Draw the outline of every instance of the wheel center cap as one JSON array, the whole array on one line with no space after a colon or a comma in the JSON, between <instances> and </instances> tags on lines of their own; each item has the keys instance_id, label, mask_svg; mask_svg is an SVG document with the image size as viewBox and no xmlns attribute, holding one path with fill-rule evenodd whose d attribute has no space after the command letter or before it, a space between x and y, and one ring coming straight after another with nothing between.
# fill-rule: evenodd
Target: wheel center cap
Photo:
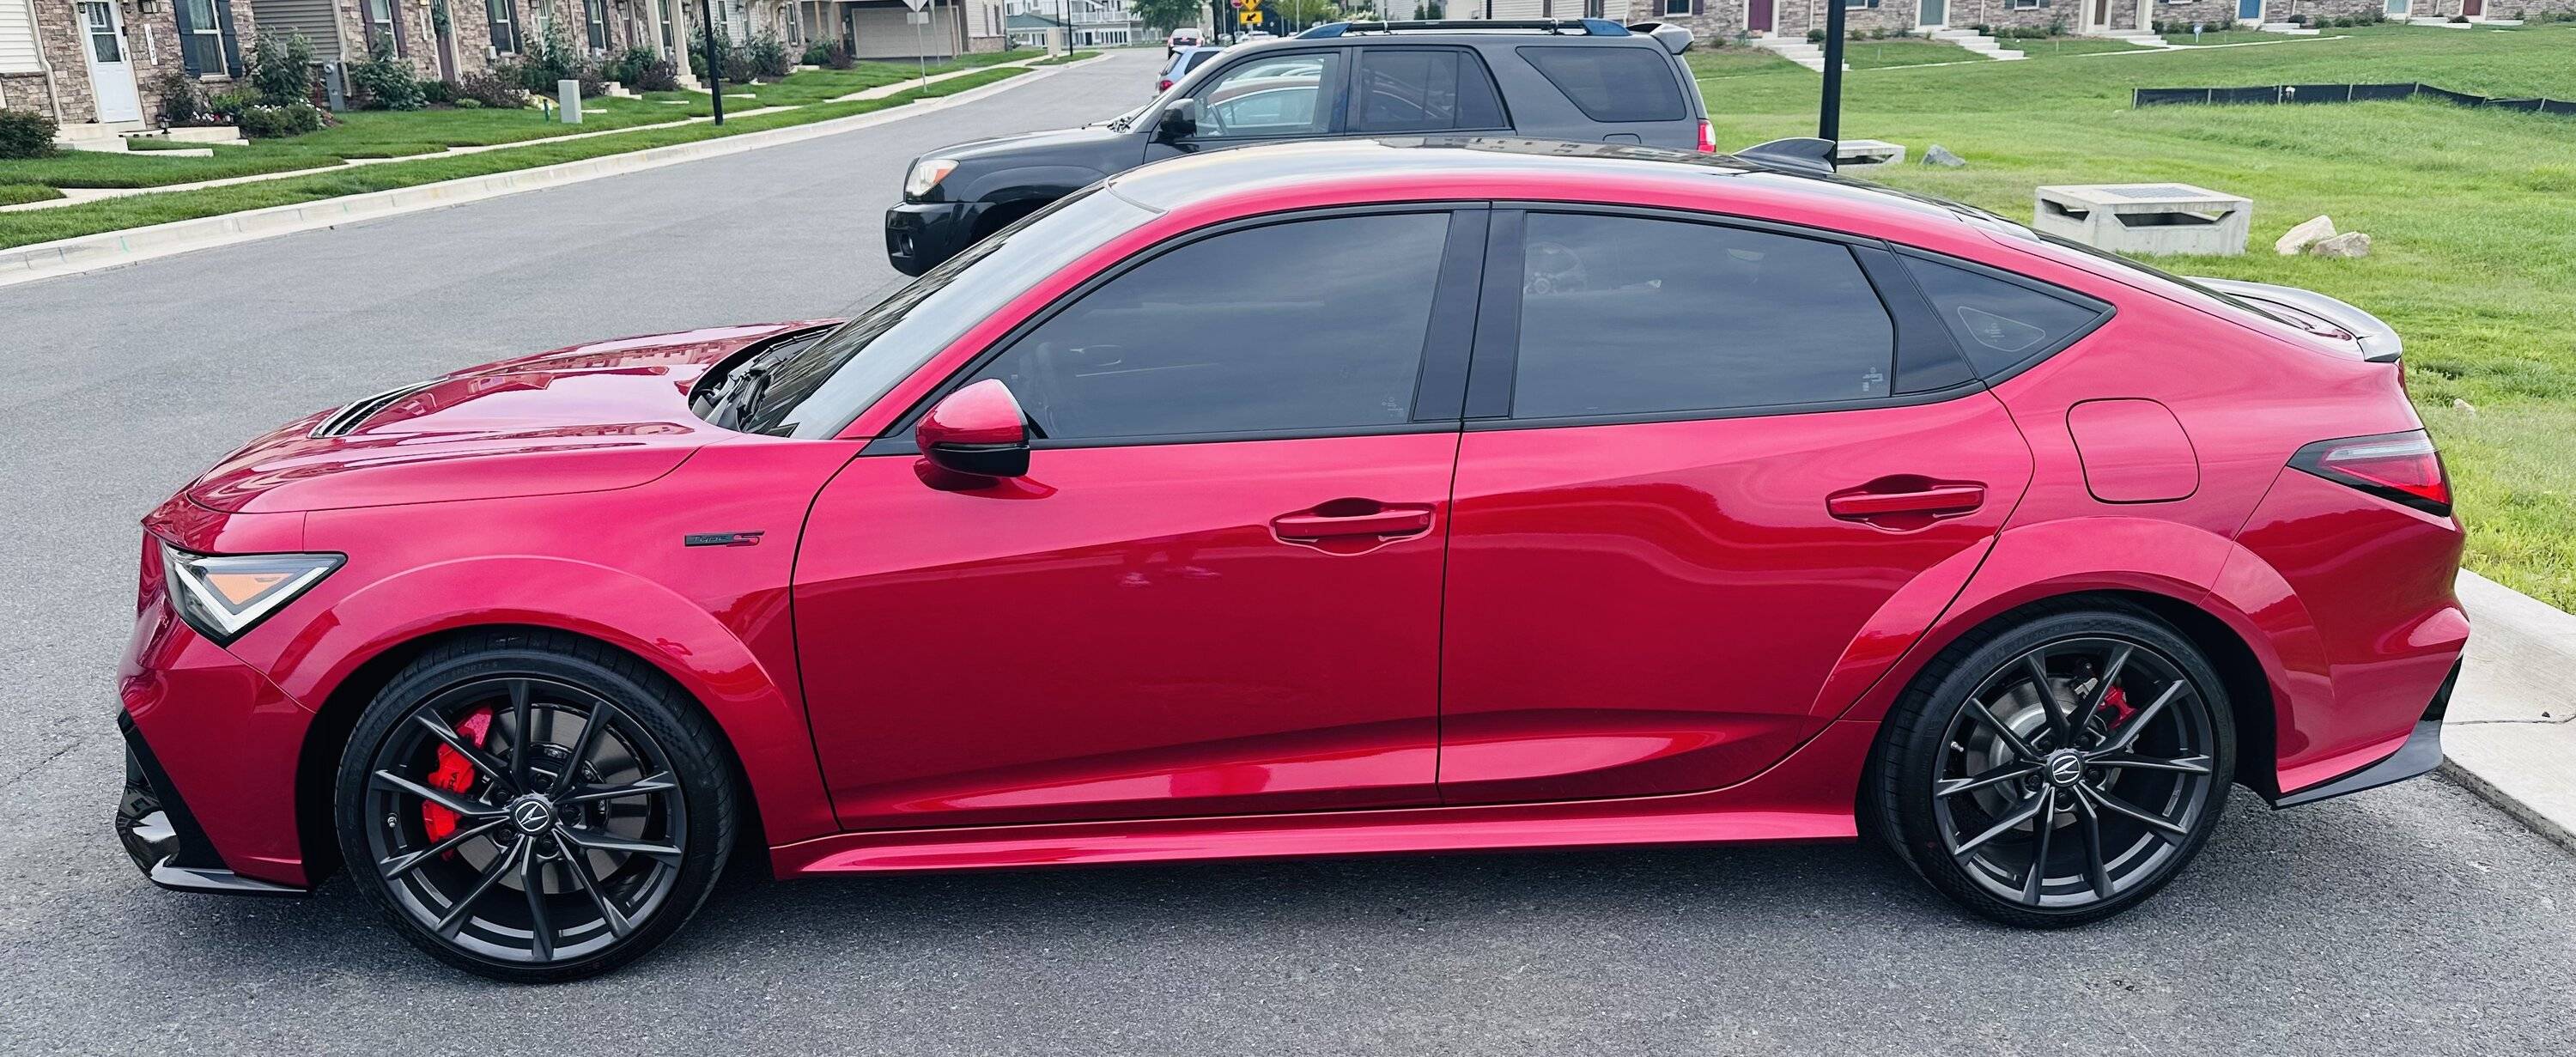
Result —
<instances>
[{"instance_id":1,"label":"wheel center cap","mask_svg":"<svg viewBox=\"0 0 2576 1057\"><path fill-rule=\"evenodd\" d=\"M2049 755L2044 766L2044 772L2049 782L2057 787L2072 787L2083 777L2085 769L2084 761L2080 754L2070 749L2061 749Z\"/></svg>"},{"instance_id":2,"label":"wheel center cap","mask_svg":"<svg viewBox=\"0 0 2576 1057\"><path fill-rule=\"evenodd\" d=\"M553 826L556 815L551 804L540 796L528 795L513 801L508 809L508 817L512 825L521 833L532 835L543 833Z\"/></svg>"}]
</instances>

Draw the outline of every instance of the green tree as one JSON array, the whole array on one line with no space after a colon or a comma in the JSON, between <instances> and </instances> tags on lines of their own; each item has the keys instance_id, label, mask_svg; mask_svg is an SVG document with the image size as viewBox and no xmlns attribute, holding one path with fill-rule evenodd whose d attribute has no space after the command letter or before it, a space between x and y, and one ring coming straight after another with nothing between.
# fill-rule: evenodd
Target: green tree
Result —
<instances>
[{"instance_id":1,"label":"green tree","mask_svg":"<svg viewBox=\"0 0 2576 1057\"><path fill-rule=\"evenodd\" d=\"M1158 33L1166 33L1181 26L1197 26L1202 8L1201 0L1131 0L1130 9L1136 17Z\"/></svg>"}]
</instances>

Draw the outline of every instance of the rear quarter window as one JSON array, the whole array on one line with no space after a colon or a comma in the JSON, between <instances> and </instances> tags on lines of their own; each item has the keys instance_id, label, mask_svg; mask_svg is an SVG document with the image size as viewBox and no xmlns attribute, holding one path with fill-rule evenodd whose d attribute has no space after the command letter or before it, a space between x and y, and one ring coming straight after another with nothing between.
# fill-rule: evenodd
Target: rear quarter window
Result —
<instances>
[{"instance_id":1,"label":"rear quarter window","mask_svg":"<svg viewBox=\"0 0 2576 1057\"><path fill-rule=\"evenodd\" d=\"M2107 308L2043 292L2035 287L1906 254L1901 259L1977 373L1988 378L1997 377L2072 343L2108 315Z\"/></svg>"},{"instance_id":2,"label":"rear quarter window","mask_svg":"<svg viewBox=\"0 0 2576 1057\"><path fill-rule=\"evenodd\" d=\"M1641 47L1589 46L1528 46L1515 51L1586 116L1599 122L1633 122L1679 120L1689 117L1673 66L1660 52Z\"/></svg>"}]
</instances>

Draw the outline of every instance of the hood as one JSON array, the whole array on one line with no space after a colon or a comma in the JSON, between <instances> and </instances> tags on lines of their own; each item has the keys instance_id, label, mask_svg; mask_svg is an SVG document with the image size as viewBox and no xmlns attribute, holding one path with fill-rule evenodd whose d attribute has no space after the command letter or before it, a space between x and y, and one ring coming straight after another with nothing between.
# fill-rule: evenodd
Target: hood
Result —
<instances>
[{"instance_id":1,"label":"hood","mask_svg":"<svg viewBox=\"0 0 2576 1057\"><path fill-rule=\"evenodd\" d=\"M1007 156L1014 161L1061 163L1067 158L1089 157L1102 150L1131 143L1132 134L1109 129L1105 124L1028 133L955 144L927 155L952 159L962 162L993 156Z\"/></svg>"},{"instance_id":2,"label":"hood","mask_svg":"<svg viewBox=\"0 0 2576 1057\"><path fill-rule=\"evenodd\" d=\"M226 457L185 490L190 501L225 512L262 513L611 490L644 484L671 471L703 444L739 435L698 420L688 405L689 389L710 367L762 339L818 325L803 322L708 329L587 344L475 367L388 391L293 421Z\"/></svg>"}]
</instances>

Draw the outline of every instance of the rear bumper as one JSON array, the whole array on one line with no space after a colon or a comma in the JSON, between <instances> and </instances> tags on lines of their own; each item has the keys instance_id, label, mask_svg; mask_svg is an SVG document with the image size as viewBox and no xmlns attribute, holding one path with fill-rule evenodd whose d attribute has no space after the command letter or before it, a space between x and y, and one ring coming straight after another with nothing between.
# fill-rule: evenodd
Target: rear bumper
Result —
<instances>
[{"instance_id":1,"label":"rear bumper","mask_svg":"<svg viewBox=\"0 0 2576 1057\"><path fill-rule=\"evenodd\" d=\"M2456 662L2419 720L2395 752L2370 765L2312 786L2282 795L2271 803L2276 810L2338 797L2418 777L2436 769L2443 760L2441 731L2449 700L2461 670Z\"/></svg>"},{"instance_id":2,"label":"rear bumper","mask_svg":"<svg viewBox=\"0 0 2576 1057\"><path fill-rule=\"evenodd\" d=\"M953 256L971 242L970 233L979 209L968 203L905 203L887 209L884 229L888 259L895 269L908 276L917 276Z\"/></svg>"}]
</instances>

